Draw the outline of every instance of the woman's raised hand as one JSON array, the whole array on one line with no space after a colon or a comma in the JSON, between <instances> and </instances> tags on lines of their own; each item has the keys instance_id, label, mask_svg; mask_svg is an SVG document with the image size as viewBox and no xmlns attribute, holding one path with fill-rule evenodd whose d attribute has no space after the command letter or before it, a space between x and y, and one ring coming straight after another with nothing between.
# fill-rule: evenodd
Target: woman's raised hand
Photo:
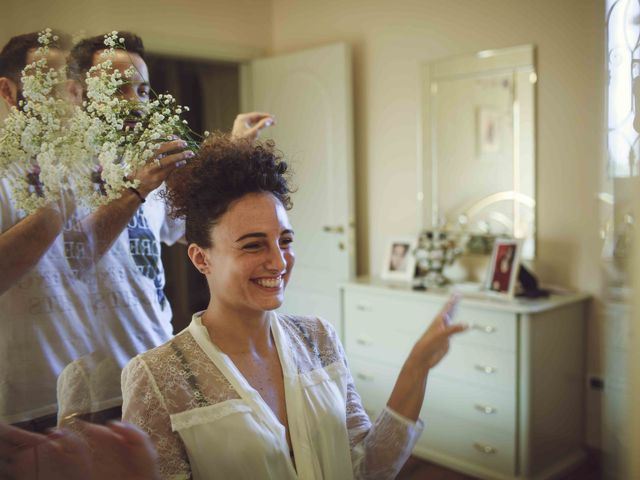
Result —
<instances>
[{"instance_id":1,"label":"woman's raised hand","mask_svg":"<svg viewBox=\"0 0 640 480\"><path fill-rule=\"evenodd\" d=\"M460 296L453 294L444 307L434 319L423 335L418 339L411 352L409 357L414 365L419 365L425 369L425 374L430 369L436 366L449 350L449 341L450 337L458 333L465 331L468 327L463 324L453 324L452 322Z\"/></svg>"}]
</instances>

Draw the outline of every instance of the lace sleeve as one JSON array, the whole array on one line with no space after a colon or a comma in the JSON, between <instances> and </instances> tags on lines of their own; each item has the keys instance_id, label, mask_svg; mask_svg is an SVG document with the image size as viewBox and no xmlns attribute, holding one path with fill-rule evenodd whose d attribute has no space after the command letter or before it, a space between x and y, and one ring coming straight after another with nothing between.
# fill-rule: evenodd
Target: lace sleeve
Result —
<instances>
[{"instance_id":1,"label":"lace sleeve","mask_svg":"<svg viewBox=\"0 0 640 480\"><path fill-rule=\"evenodd\" d=\"M191 471L184 445L178 435L172 431L169 414L165 403L152 375L143 359L136 357L125 367L122 374L123 408L123 420L137 425L149 434L158 452L159 471L162 479L181 480L191 478Z\"/></svg>"},{"instance_id":2,"label":"lace sleeve","mask_svg":"<svg viewBox=\"0 0 640 480\"><path fill-rule=\"evenodd\" d=\"M411 453L423 429L423 421L412 422L386 406L373 424L371 422L362 405L361 399L355 388L353 380L349 374L347 394L346 416L354 475L355 479L379 480L395 478ZM342 355L342 347L339 345Z\"/></svg>"},{"instance_id":3,"label":"lace sleeve","mask_svg":"<svg viewBox=\"0 0 640 480\"><path fill-rule=\"evenodd\" d=\"M90 411L91 407L91 401L89 391L89 380L87 375L79 361L74 361L66 366L58 377L57 382L58 420L59 427L66 417L75 413L86 413Z\"/></svg>"}]
</instances>

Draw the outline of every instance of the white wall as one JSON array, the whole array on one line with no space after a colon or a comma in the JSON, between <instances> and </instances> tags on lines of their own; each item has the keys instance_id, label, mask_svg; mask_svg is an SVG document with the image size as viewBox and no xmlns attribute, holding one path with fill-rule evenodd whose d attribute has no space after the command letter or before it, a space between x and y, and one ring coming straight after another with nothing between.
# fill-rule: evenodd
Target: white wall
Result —
<instances>
[{"instance_id":1,"label":"white wall","mask_svg":"<svg viewBox=\"0 0 640 480\"><path fill-rule=\"evenodd\" d=\"M601 0L401 0L394 2L383 0L273 0L271 52L280 53L338 41L348 41L354 49L355 127L359 265L359 272L376 274L380 271L385 240L388 236L415 232L418 214L416 196L418 126L421 90L420 65L431 60L488 49L533 43L537 48L538 94L537 143L538 256L535 269L543 281L588 291L598 295L600 291L598 221L595 198L603 153L604 39L604 6ZM601 373L600 321L593 310L589 321L588 370ZM596 397L590 404L588 431L590 444L599 445L599 407Z\"/></svg>"},{"instance_id":2,"label":"white wall","mask_svg":"<svg viewBox=\"0 0 640 480\"><path fill-rule=\"evenodd\" d=\"M3 45L13 35L39 30L47 27L63 29L72 34L96 35L113 30L130 30L140 35L145 41L146 47L159 53L178 53L184 56L246 57L258 55L270 43L271 23L271 6L269 1L261 0L182 0L178 2L169 0L72 0L57 1L37 0L1 0L0 16L5 24L0 31L0 44Z\"/></svg>"}]
</instances>

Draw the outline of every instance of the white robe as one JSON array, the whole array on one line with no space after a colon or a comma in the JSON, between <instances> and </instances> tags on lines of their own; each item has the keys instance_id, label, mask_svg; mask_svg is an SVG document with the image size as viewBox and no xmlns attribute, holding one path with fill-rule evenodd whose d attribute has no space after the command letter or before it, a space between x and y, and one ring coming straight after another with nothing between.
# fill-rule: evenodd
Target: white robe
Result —
<instances>
[{"instance_id":1,"label":"white robe","mask_svg":"<svg viewBox=\"0 0 640 480\"><path fill-rule=\"evenodd\" d=\"M213 344L197 313L190 326L166 344L134 358L123 371L123 420L137 424L149 433L158 450L162 479L307 479L394 478L406 460L422 430L422 422L415 423L386 408L372 426L363 408L347 366L342 347L331 325L317 318L297 317L270 313L270 324L283 371L286 406L295 466L291 459L284 427L256 390L252 388L230 359Z\"/></svg>"}]
</instances>

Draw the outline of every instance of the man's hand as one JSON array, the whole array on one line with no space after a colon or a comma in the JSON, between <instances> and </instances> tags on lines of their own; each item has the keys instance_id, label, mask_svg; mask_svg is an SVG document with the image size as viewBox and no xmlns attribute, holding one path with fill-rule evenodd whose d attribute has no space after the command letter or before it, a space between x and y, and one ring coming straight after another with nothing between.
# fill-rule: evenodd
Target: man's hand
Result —
<instances>
[{"instance_id":1,"label":"man's hand","mask_svg":"<svg viewBox=\"0 0 640 480\"><path fill-rule=\"evenodd\" d=\"M234 122L231 134L233 138L255 140L263 129L275 124L275 119L272 114L261 112L251 112L251 113L238 114Z\"/></svg>"},{"instance_id":2,"label":"man's hand","mask_svg":"<svg viewBox=\"0 0 640 480\"><path fill-rule=\"evenodd\" d=\"M187 142L177 139L160 144L156 150L154 156L147 165L137 171L132 175L132 179L136 179L140 182L137 189L145 198L149 193L158 188L173 170L186 164L187 160L193 157L194 153L189 150L184 150L187 146Z\"/></svg>"}]
</instances>

